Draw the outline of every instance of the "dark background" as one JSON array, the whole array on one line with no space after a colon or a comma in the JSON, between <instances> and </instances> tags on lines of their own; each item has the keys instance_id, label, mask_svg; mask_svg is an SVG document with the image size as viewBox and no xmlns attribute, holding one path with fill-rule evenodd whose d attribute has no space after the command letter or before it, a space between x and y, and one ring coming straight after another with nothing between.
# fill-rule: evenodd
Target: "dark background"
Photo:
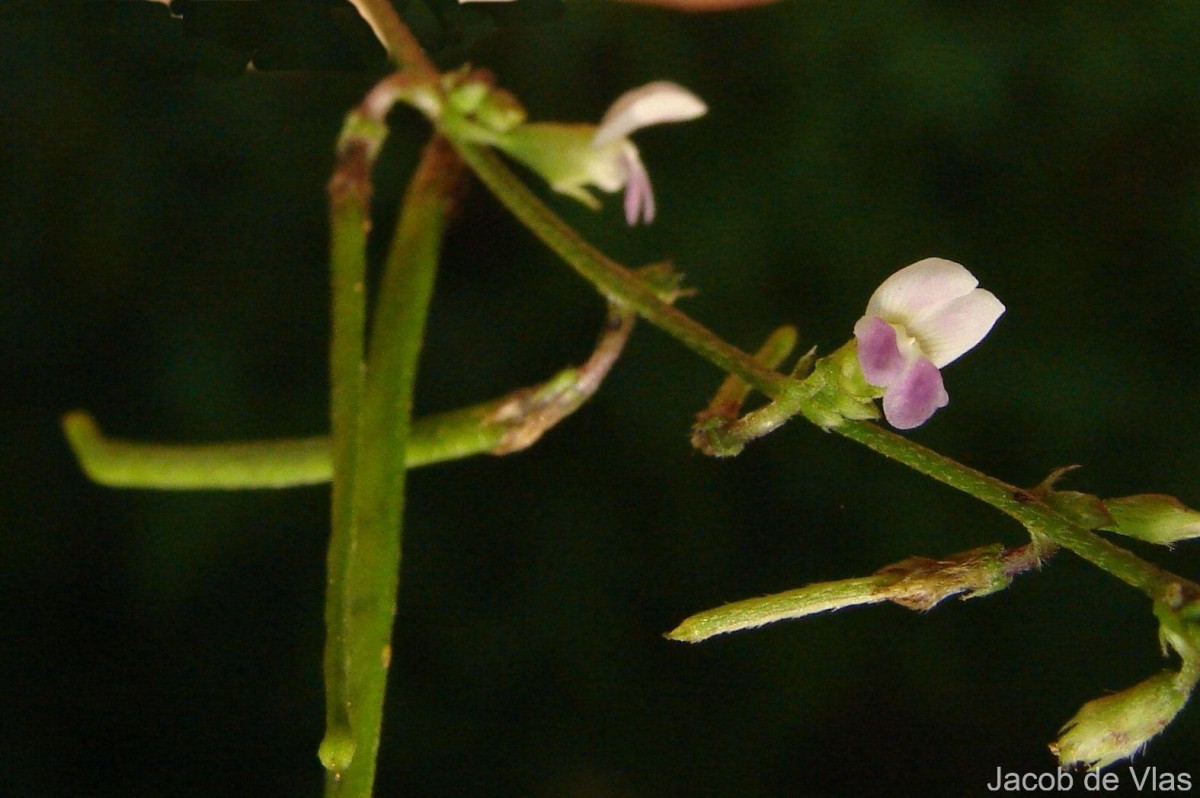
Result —
<instances>
[{"instance_id":1,"label":"dark background","mask_svg":"<svg viewBox=\"0 0 1200 798\"><path fill-rule=\"evenodd\" d=\"M85 406L111 434L169 440L313 434L326 430L327 275L324 188L342 115L382 73L369 43L344 24L331 44L308 27L291 37L310 48L195 33L153 4L7 6L0 15L0 337L4 348L0 440L0 795L319 795L320 783L322 597L328 490L189 494L113 491L85 481L56 426L61 412ZM952 404L912 437L992 474L1029 486L1057 466L1083 464L1067 485L1108 496L1161 491L1200 505L1200 134L1200 5L1193 3L787 2L746 12L703 16L580 0L511 21L445 5L443 21L414 2L407 11L447 67L466 59L492 67L538 119L595 120L621 91L652 79L673 78L709 101L707 118L636 137L659 194L660 218L651 228L625 228L616 196L597 215L558 195L550 203L617 259L635 265L668 256L701 291L684 308L738 345L753 349L776 324L796 323L804 346L840 346L877 283L897 268L932 254L964 262L1009 308L986 343L946 371ZM912 554L937 556L992 542L1020 543L1024 532L992 510L798 421L724 462L688 447L689 420L707 401L721 374L645 324L597 398L527 453L450 464L413 473L379 796L611 796L980 795L997 770L1051 770L1046 744L1084 701L1137 682L1164 667L1147 601L1066 552L1001 594L919 615L889 605L794 622L687 646L659 637L688 614L723 602L864 573ZM597 297L476 186L447 242L418 394L422 413L470 403L540 379L587 354L603 312ZM377 176L378 229L385 231L427 126L401 111ZM1176 773L1195 768L1200 712L1191 706L1137 763ZM1194 547L1137 551L1195 578L1200 572ZM258 45L259 71L237 76Z\"/></svg>"}]
</instances>

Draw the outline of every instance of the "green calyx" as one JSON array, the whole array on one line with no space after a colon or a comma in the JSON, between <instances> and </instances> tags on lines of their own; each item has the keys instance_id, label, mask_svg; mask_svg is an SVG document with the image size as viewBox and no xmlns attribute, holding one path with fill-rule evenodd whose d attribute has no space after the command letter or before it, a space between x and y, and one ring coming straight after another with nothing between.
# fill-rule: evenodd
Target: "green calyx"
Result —
<instances>
[{"instance_id":1,"label":"green calyx","mask_svg":"<svg viewBox=\"0 0 1200 798\"><path fill-rule=\"evenodd\" d=\"M869 384L863 376L857 354L857 341L853 339L827 357L816 360L812 373L805 382L814 384L815 390L811 404L821 426L828 429L840 425L843 420L875 420L881 417L874 400L882 396L883 390Z\"/></svg>"},{"instance_id":2,"label":"green calyx","mask_svg":"<svg viewBox=\"0 0 1200 798\"><path fill-rule=\"evenodd\" d=\"M500 146L505 135L525 123L527 116L525 109L512 93L495 85L494 77L487 70L477 70L466 66L443 76L441 86L446 100L439 121L449 134L482 144Z\"/></svg>"},{"instance_id":3,"label":"green calyx","mask_svg":"<svg viewBox=\"0 0 1200 798\"><path fill-rule=\"evenodd\" d=\"M611 193L622 189L627 178L621 159L623 139L596 146L593 142L597 129L596 125L585 123L524 123L508 131L493 144L544 178L552 189L575 199L593 210L599 209L600 203L586 187L590 186Z\"/></svg>"}]
</instances>

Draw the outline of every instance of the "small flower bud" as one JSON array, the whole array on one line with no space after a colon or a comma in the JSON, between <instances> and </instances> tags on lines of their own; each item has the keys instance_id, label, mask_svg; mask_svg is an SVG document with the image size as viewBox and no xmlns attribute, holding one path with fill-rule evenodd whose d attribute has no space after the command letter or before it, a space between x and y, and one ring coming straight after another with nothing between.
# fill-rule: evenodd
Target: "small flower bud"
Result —
<instances>
[{"instance_id":1,"label":"small flower bud","mask_svg":"<svg viewBox=\"0 0 1200 798\"><path fill-rule=\"evenodd\" d=\"M492 89L486 82L468 79L451 86L447 86L447 97L449 104L462 114L469 115L474 114Z\"/></svg>"},{"instance_id":2,"label":"small flower bud","mask_svg":"<svg viewBox=\"0 0 1200 798\"><path fill-rule=\"evenodd\" d=\"M1106 528L1114 524L1115 520L1103 502L1096 496L1082 492L1046 490L1044 494L1044 501L1051 507L1077 524L1088 529Z\"/></svg>"},{"instance_id":3,"label":"small flower bud","mask_svg":"<svg viewBox=\"0 0 1200 798\"><path fill-rule=\"evenodd\" d=\"M507 132L525 122L527 114L524 108L516 97L509 91L497 88L488 93L476 107L474 112L477 120L482 124L499 132Z\"/></svg>"},{"instance_id":4,"label":"small flower bud","mask_svg":"<svg viewBox=\"0 0 1200 798\"><path fill-rule=\"evenodd\" d=\"M1063 728L1061 738L1049 746L1063 766L1080 766L1090 769L1100 769L1132 756L1171 722L1187 701L1189 691L1180 684L1180 675L1166 670L1129 689L1087 702Z\"/></svg>"},{"instance_id":5,"label":"small flower bud","mask_svg":"<svg viewBox=\"0 0 1200 798\"><path fill-rule=\"evenodd\" d=\"M1200 512L1189 508L1172 496L1156 494L1143 494L1121 498L1105 500L1104 504L1115 524L1104 528L1114 532L1154 543L1167 545L1183 540L1200 537Z\"/></svg>"}]
</instances>

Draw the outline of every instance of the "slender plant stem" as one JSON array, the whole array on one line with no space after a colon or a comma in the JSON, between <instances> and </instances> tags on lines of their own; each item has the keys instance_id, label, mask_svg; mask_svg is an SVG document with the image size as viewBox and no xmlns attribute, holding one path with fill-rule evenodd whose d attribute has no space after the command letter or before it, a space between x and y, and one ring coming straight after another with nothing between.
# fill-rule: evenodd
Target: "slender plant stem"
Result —
<instances>
[{"instance_id":1,"label":"slender plant stem","mask_svg":"<svg viewBox=\"0 0 1200 798\"><path fill-rule=\"evenodd\" d=\"M370 27L384 47L390 58L399 68L410 70L427 80L435 82L438 74L436 69L406 25L401 20L390 0L350 0Z\"/></svg>"},{"instance_id":2,"label":"slender plant stem","mask_svg":"<svg viewBox=\"0 0 1200 798\"><path fill-rule=\"evenodd\" d=\"M788 378L760 364L749 354L729 344L702 325L661 299L657 293L627 269L600 253L560 219L489 150L468 142L454 141L455 145L464 160L510 211L566 262L610 300L626 304L653 324L667 332L723 370L736 375L766 395L776 397Z\"/></svg>"},{"instance_id":3,"label":"slender plant stem","mask_svg":"<svg viewBox=\"0 0 1200 798\"><path fill-rule=\"evenodd\" d=\"M735 375L776 402L767 421L772 429L797 413L814 420L830 418L812 389L763 365L751 355L731 345L682 312L664 303L630 272L595 249L551 211L492 152L470 142L453 141L463 159L512 213L582 276L610 298L630 305L636 312L727 373ZM869 422L845 420L824 426L935 479L986 502L1023 523L1032 534L1043 535L1158 600L1171 596L1188 602L1200 597L1199 587L1138 558L1130 552L1081 527L1042 503L1036 495L988 476Z\"/></svg>"},{"instance_id":4,"label":"slender plant stem","mask_svg":"<svg viewBox=\"0 0 1200 798\"><path fill-rule=\"evenodd\" d=\"M871 576L811 584L801 588L726 604L691 616L665 636L670 639L694 643L718 635L771 623L854 606L890 601L913 610L926 611L952 596L968 599L988 595L1009 586L1015 576L1035 568L1053 551L1033 542L1008 550L999 544L979 548L941 558L911 557L881 569Z\"/></svg>"},{"instance_id":5,"label":"slender plant stem","mask_svg":"<svg viewBox=\"0 0 1200 798\"><path fill-rule=\"evenodd\" d=\"M290 439L225 442L202 444L163 444L107 438L90 415L79 410L66 414L62 421L65 435L81 466L90 479L105 486L167 490L275 488L316 484L330 481L332 474L330 438L326 436Z\"/></svg>"},{"instance_id":6,"label":"slender plant stem","mask_svg":"<svg viewBox=\"0 0 1200 798\"><path fill-rule=\"evenodd\" d=\"M365 285L370 186L367 176L379 146L353 129L340 143L339 165L329 184L331 223L331 288L330 409L333 482L331 504L331 538L327 566L331 583L345 581L354 536L354 500L365 376L364 370L366 315ZM335 772L347 767L354 757L355 742L350 717L351 699L347 692L348 605L344 603L345 593L328 589L325 613L327 636L324 660L326 681L326 733L318 752L325 767Z\"/></svg>"},{"instance_id":7,"label":"slender plant stem","mask_svg":"<svg viewBox=\"0 0 1200 798\"><path fill-rule=\"evenodd\" d=\"M849 421L834 428L834 432L856 441L881 454L949 486L975 497L1017 520L1033 533L1042 535L1143 592L1155 601L1164 601L1177 606L1200 599L1200 587L1141 559L1127 550L1089 530L1076 525L1042 502L1036 494L989 476L869 422Z\"/></svg>"},{"instance_id":8,"label":"slender plant stem","mask_svg":"<svg viewBox=\"0 0 1200 798\"><path fill-rule=\"evenodd\" d=\"M111 487L159 490L236 490L286 488L330 482L333 472L330 436L192 444L164 444L111 438L103 435L91 415L76 410L63 418L64 432L83 470L94 482ZM492 415L511 400L505 397L482 404L414 419L406 452L406 467L411 469L494 452L512 431L513 423L496 421Z\"/></svg>"},{"instance_id":9,"label":"slender plant stem","mask_svg":"<svg viewBox=\"0 0 1200 798\"><path fill-rule=\"evenodd\" d=\"M185 444L150 443L106 437L90 414L75 410L62 418L64 433L83 470L95 482L112 487L164 490L231 490L293 487L331 481L333 470L330 437ZM490 401L413 420L405 450L405 466L409 469L485 453L502 456L528 447L593 395L622 351L632 329L634 317L627 309L612 306L593 354L582 366L565 368L541 384L522 388Z\"/></svg>"},{"instance_id":10,"label":"slender plant stem","mask_svg":"<svg viewBox=\"0 0 1200 798\"><path fill-rule=\"evenodd\" d=\"M736 420L743 404L751 393L751 386L734 373L727 376L720 386L706 409L700 413L702 418L717 418L732 422ZM796 345L798 333L795 328L789 325L784 325L772 332L753 356L756 361L770 369L776 369L790 356Z\"/></svg>"},{"instance_id":11,"label":"slender plant stem","mask_svg":"<svg viewBox=\"0 0 1200 798\"><path fill-rule=\"evenodd\" d=\"M326 675L328 694L347 701L350 741L335 717L322 744L322 758L327 768L326 796L341 798L367 798L373 790L399 577L406 449L411 417L412 391L443 230L454 195L458 160L439 138L426 148L408 191L384 272L374 318L359 423L349 527L335 529L331 544L328 593ZM335 491L339 476L335 468Z\"/></svg>"}]
</instances>

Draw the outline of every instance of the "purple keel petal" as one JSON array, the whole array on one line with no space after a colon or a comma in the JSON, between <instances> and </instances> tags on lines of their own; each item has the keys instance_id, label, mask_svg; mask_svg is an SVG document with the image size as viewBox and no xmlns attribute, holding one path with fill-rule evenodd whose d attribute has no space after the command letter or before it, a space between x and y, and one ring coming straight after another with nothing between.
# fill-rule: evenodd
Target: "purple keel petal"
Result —
<instances>
[{"instance_id":1,"label":"purple keel petal","mask_svg":"<svg viewBox=\"0 0 1200 798\"><path fill-rule=\"evenodd\" d=\"M630 226L637 224L639 220L649 223L654 220L656 210L654 196L649 177L636 149L631 143L622 155L627 177L624 199L624 209L627 222Z\"/></svg>"},{"instance_id":2,"label":"purple keel petal","mask_svg":"<svg viewBox=\"0 0 1200 798\"><path fill-rule=\"evenodd\" d=\"M913 363L896 382L889 386L883 398L883 409L887 421L896 429L911 429L921 425L931 417L936 410L947 405L949 400L939 370L927 358L920 358Z\"/></svg>"},{"instance_id":3,"label":"purple keel petal","mask_svg":"<svg viewBox=\"0 0 1200 798\"><path fill-rule=\"evenodd\" d=\"M892 326L878 316L865 316L856 323L854 333L858 341L858 358L864 378L872 385L883 387L889 386L903 374L905 369L905 360L898 347L896 332Z\"/></svg>"}]
</instances>

